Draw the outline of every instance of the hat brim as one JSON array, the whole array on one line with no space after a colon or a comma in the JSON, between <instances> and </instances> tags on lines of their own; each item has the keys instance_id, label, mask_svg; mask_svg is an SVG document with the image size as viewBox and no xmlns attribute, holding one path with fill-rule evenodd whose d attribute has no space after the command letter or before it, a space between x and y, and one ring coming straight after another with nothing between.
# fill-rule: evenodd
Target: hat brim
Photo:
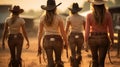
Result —
<instances>
[{"instance_id":1,"label":"hat brim","mask_svg":"<svg viewBox=\"0 0 120 67\"><path fill-rule=\"evenodd\" d=\"M59 3L59 4L54 6L52 5L46 5L48 6L44 5L41 5L41 8L44 10L52 10L56 8L57 7L63 3Z\"/></svg>"},{"instance_id":2,"label":"hat brim","mask_svg":"<svg viewBox=\"0 0 120 67\"><path fill-rule=\"evenodd\" d=\"M106 3L108 1L87 1L95 5L101 5Z\"/></svg>"},{"instance_id":3,"label":"hat brim","mask_svg":"<svg viewBox=\"0 0 120 67\"><path fill-rule=\"evenodd\" d=\"M56 6L50 6L52 5L47 6L45 5L41 5L41 8L44 10L52 10L56 8Z\"/></svg>"},{"instance_id":4,"label":"hat brim","mask_svg":"<svg viewBox=\"0 0 120 67\"><path fill-rule=\"evenodd\" d=\"M9 9L10 12L17 13L23 13L25 11L23 9L15 10Z\"/></svg>"},{"instance_id":5,"label":"hat brim","mask_svg":"<svg viewBox=\"0 0 120 67\"><path fill-rule=\"evenodd\" d=\"M69 8L68 9L73 12L78 12L82 10L82 8L75 9Z\"/></svg>"},{"instance_id":6,"label":"hat brim","mask_svg":"<svg viewBox=\"0 0 120 67\"><path fill-rule=\"evenodd\" d=\"M101 5L106 3L107 1L98 2L96 1L92 3L96 5Z\"/></svg>"}]
</instances>

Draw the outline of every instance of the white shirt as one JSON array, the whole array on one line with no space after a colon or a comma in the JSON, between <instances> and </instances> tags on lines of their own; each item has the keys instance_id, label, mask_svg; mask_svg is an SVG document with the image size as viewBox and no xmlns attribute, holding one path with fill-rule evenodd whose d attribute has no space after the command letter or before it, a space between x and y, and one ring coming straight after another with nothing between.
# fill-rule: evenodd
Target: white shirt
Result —
<instances>
[{"instance_id":1,"label":"white shirt","mask_svg":"<svg viewBox=\"0 0 120 67\"><path fill-rule=\"evenodd\" d=\"M21 26L25 23L24 19L23 19L19 17L18 17L14 23L12 24L11 25L12 21L11 23L11 17L6 18L6 21L5 21L8 25L8 33L11 34L16 34L22 32L20 30Z\"/></svg>"},{"instance_id":2,"label":"white shirt","mask_svg":"<svg viewBox=\"0 0 120 67\"><path fill-rule=\"evenodd\" d=\"M62 22L63 24L63 19L60 17L62 16L56 15L55 14L52 26L48 26L46 25L44 20L45 16L42 16L40 20L40 23L43 23L44 27L45 36L46 35L52 35L50 34L56 35L60 35L59 23Z\"/></svg>"},{"instance_id":3,"label":"white shirt","mask_svg":"<svg viewBox=\"0 0 120 67\"><path fill-rule=\"evenodd\" d=\"M77 14L69 16L68 16L66 20L66 22L70 22L70 32L80 32L81 33L84 29L83 23L85 20L86 19L82 16Z\"/></svg>"}]
</instances>

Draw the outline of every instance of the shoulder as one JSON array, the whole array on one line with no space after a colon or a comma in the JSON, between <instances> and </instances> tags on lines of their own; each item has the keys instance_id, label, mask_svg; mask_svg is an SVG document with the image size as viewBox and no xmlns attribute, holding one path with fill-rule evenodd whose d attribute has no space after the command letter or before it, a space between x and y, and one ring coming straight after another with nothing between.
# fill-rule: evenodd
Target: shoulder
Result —
<instances>
[{"instance_id":1,"label":"shoulder","mask_svg":"<svg viewBox=\"0 0 120 67\"><path fill-rule=\"evenodd\" d=\"M42 20L46 17L44 15L40 17L40 20Z\"/></svg>"},{"instance_id":2,"label":"shoulder","mask_svg":"<svg viewBox=\"0 0 120 67\"><path fill-rule=\"evenodd\" d=\"M58 20L63 21L63 20L62 16L58 15L55 15L55 18Z\"/></svg>"},{"instance_id":3,"label":"shoulder","mask_svg":"<svg viewBox=\"0 0 120 67\"><path fill-rule=\"evenodd\" d=\"M106 14L112 14L108 11L106 11Z\"/></svg>"},{"instance_id":4,"label":"shoulder","mask_svg":"<svg viewBox=\"0 0 120 67\"><path fill-rule=\"evenodd\" d=\"M7 17L5 20L7 21L11 19L11 17Z\"/></svg>"},{"instance_id":5,"label":"shoulder","mask_svg":"<svg viewBox=\"0 0 120 67\"><path fill-rule=\"evenodd\" d=\"M6 20L8 20L12 17L7 17Z\"/></svg>"},{"instance_id":6,"label":"shoulder","mask_svg":"<svg viewBox=\"0 0 120 67\"><path fill-rule=\"evenodd\" d=\"M111 16L111 13L108 11L106 11L106 15L109 16Z\"/></svg>"},{"instance_id":7,"label":"shoulder","mask_svg":"<svg viewBox=\"0 0 120 67\"><path fill-rule=\"evenodd\" d=\"M44 21L45 16L44 15L40 17L40 23L43 23Z\"/></svg>"},{"instance_id":8,"label":"shoulder","mask_svg":"<svg viewBox=\"0 0 120 67\"><path fill-rule=\"evenodd\" d=\"M56 18L62 19L62 16L58 15L55 15Z\"/></svg>"},{"instance_id":9,"label":"shoulder","mask_svg":"<svg viewBox=\"0 0 120 67\"><path fill-rule=\"evenodd\" d=\"M110 12L108 11L106 11L106 15L105 15L107 19L111 19L112 17Z\"/></svg>"},{"instance_id":10,"label":"shoulder","mask_svg":"<svg viewBox=\"0 0 120 67\"><path fill-rule=\"evenodd\" d=\"M18 23L24 24L25 22L26 21L22 18L20 16L17 20L17 22L20 22Z\"/></svg>"},{"instance_id":11,"label":"shoulder","mask_svg":"<svg viewBox=\"0 0 120 67\"><path fill-rule=\"evenodd\" d=\"M5 23L9 23L11 19L11 17L7 17L5 20Z\"/></svg>"},{"instance_id":12,"label":"shoulder","mask_svg":"<svg viewBox=\"0 0 120 67\"><path fill-rule=\"evenodd\" d=\"M80 15L79 16L80 18L84 20L86 18L84 16Z\"/></svg>"},{"instance_id":13,"label":"shoulder","mask_svg":"<svg viewBox=\"0 0 120 67\"><path fill-rule=\"evenodd\" d=\"M68 16L67 17L67 18L71 18L73 16L70 15Z\"/></svg>"},{"instance_id":14,"label":"shoulder","mask_svg":"<svg viewBox=\"0 0 120 67\"><path fill-rule=\"evenodd\" d=\"M68 21L71 17L72 16L67 16L66 18Z\"/></svg>"},{"instance_id":15,"label":"shoulder","mask_svg":"<svg viewBox=\"0 0 120 67\"><path fill-rule=\"evenodd\" d=\"M85 17L81 15L80 15L79 16L83 18Z\"/></svg>"},{"instance_id":16,"label":"shoulder","mask_svg":"<svg viewBox=\"0 0 120 67\"><path fill-rule=\"evenodd\" d=\"M92 12L90 13L89 14L88 12L87 17L91 17L92 16Z\"/></svg>"}]
</instances>

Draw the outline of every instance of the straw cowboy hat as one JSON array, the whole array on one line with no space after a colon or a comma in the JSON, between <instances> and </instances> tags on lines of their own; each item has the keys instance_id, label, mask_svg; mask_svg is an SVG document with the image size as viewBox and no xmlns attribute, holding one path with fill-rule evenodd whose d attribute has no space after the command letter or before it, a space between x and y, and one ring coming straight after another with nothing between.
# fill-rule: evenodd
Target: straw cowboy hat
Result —
<instances>
[{"instance_id":1,"label":"straw cowboy hat","mask_svg":"<svg viewBox=\"0 0 120 67\"><path fill-rule=\"evenodd\" d=\"M87 1L96 5L101 5L106 3L108 1L106 0L93 0L95 1L91 0L89 0Z\"/></svg>"},{"instance_id":2,"label":"straw cowboy hat","mask_svg":"<svg viewBox=\"0 0 120 67\"><path fill-rule=\"evenodd\" d=\"M19 7L21 6L16 6L16 4L13 8L9 8L9 11L13 13L21 13L25 11Z\"/></svg>"},{"instance_id":3,"label":"straw cowboy hat","mask_svg":"<svg viewBox=\"0 0 120 67\"><path fill-rule=\"evenodd\" d=\"M82 8L83 7L79 7L78 3L73 3L72 8L68 8L69 10L73 12L77 12L81 10Z\"/></svg>"},{"instance_id":4,"label":"straw cowboy hat","mask_svg":"<svg viewBox=\"0 0 120 67\"><path fill-rule=\"evenodd\" d=\"M57 6L55 0L48 0L47 3L47 5L41 5L41 8L44 10L52 10L56 8L58 6L62 4L63 3L59 3Z\"/></svg>"}]
</instances>

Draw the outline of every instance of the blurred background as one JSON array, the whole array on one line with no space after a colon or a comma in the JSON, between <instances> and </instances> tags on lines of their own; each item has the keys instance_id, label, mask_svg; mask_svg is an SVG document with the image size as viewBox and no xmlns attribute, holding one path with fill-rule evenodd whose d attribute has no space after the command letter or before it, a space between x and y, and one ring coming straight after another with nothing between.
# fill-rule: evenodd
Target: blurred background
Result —
<instances>
[{"instance_id":1,"label":"blurred background","mask_svg":"<svg viewBox=\"0 0 120 67\"><path fill-rule=\"evenodd\" d=\"M46 5L47 0L0 0L0 63L1 67L7 67L7 64L10 56L9 55L9 50L7 44L6 47L7 48L4 52L1 47L1 42L4 25L4 22L7 16L8 17L10 15L10 11L9 13L8 8L9 8L15 5L19 5L20 7L24 9L24 14L23 12L20 16L25 19L26 23L25 24L26 29L30 42L30 48L29 50L23 49L23 53L22 56L24 61L27 66L25 67L39 67L38 58L36 57L37 51L37 33L40 19L41 15L45 12L39 7L42 5ZM120 59L116 58L117 57L115 56L120 57L120 34L119 36L120 32L120 0L108 0L108 2L106 4L108 8L109 11L111 12L113 21L114 31L114 45L115 49L111 54L115 57L111 57L113 58L113 62L114 62L118 63L115 65L111 65L108 60L108 58L106 63L107 65L107 67L119 67L120 65ZM71 6L73 2L77 2L81 8L82 7L84 8L78 13L84 16L85 18L88 12L89 14L90 10L90 4L86 1L88 0L56 0L56 4L60 3L61 2L63 3L58 7L57 8L57 12L61 15L65 22L66 17L70 14L69 13L68 7L72 7ZM83 52L83 58L87 58L82 61L85 63L81 63L84 65L81 67L88 67L90 61L90 57L89 57L86 55L91 53L89 52L90 53L85 53L83 50L84 54ZM63 56L62 56L64 60L66 60L65 52L64 54L63 52ZM65 65L68 67L69 67L67 62ZM117 30L116 28L117 26ZM44 67L43 65L42 67Z\"/></svg>"},{"instance_id":2,"label":"blurred background","mask_svg":"<svg viewBox=\"0 0 120 67\"><path fill-rule=\"evenodd\" d=\"M0 35L0 39L1 37L3 28L5 19L8 15L9 17L10 12L8 11L8 7L9 8L15 5L18 5L26 11L23 13L22 13L21 17L25 19L26 23L25 25L26 25L27 32L29 32L30 37L31 35L34 36L34 33L36 35L37 30L39 23L40 18L44 11L39 7L42 5L46 5L47 0L0 0L0 33L1 31ZM57 4L61 2L62 2L62 6L61 4L57 9L58 9L57 12L63 17L64 21L67 15L68 17L69 12L68 7L72 7L71 6L73 2L77 2L81 8L82 6L83 8L81 12L80 10L80 14L84 16L86 16L86 14L90 12L90 4L86 1L88 0L56 0L56 4ZM120 0L108 0L107 5L108 8L114 7L118 7L119 6L120 8Z\"/></svg>"}]
</instances>

